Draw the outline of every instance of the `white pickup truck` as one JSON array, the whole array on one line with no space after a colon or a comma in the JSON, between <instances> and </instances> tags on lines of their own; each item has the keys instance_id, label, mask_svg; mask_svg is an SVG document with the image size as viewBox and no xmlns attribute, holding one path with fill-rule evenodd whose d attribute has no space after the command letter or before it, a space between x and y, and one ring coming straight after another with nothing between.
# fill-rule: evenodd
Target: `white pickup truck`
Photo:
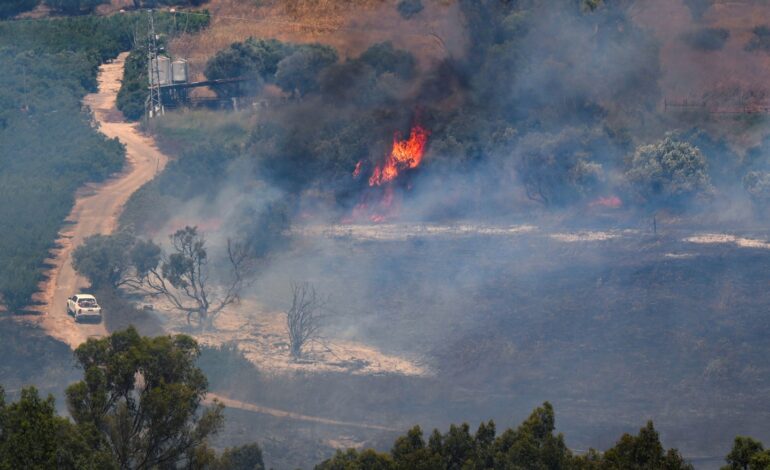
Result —
<instances>
[{"instance_id":1,"label":"white pickup truck","mask_svg":"<svg viewBox=\"0 0 770 470\"><path fill-rule=\"evenodd\" d=\"M77 294L67 299L67 312L75 318L75 321L80 322L87 321L100 322L102 318L101 309L94 296L87 294Z\"/></svg>"}]
</instances>

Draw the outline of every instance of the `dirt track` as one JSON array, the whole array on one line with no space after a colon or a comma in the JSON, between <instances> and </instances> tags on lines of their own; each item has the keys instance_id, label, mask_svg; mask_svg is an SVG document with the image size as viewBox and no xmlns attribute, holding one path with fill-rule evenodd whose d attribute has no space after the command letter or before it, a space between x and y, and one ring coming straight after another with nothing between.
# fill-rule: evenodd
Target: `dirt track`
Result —
<instances>
[{"instance_id":1,"label":"dirt track","mask_svg":"<svg viewBox=\"0 0 770 470\"><path fill-rule=\"evenodd\" d=\"M115 106L116 99L123 73L124 64L127 54L123 53L113 62L101 66L98 78L99 92L85 96L84 102L92 110L101 132L111 138L118 138L126 147L127 162L123 172L103 183L84 187L77 195L75 204L67 220L72 224L65 227L60 234L59 242L62 246L50 261L55 266L49 273L50 278L44 287L41 299L44 303L40 324L47 333L75 348L90 336L101 336L107 334L104 324L77 324L66 312L66 298L89 284L74 272L71 262L72 251L87 237L96 234L110 234L116 227L119 213L130 196L165 166L167 159L154 145L152 139L143 135L136 124L126 123Z\"/></svg>"},{"instance_id":2,"label":"dirt track","mask_svg":"<svg viewBox=\"0 0 770 470\"><path fill-rule=\"evenodd\" d=\"M217 400L229 408L233 408L276 417L336 426L347 427L394 432L398 430L389 427L371 424L342 421L301 414L273 408L266 407L227 398L216 394L210 393L206 401L209 405L213 400Z\"/></svg>"},{"instance_id":3,"label":"dirt track","mask_svg":"<svg viewBox=\"0 0 770 470\"><path fill-rule=\"evenodd\" d=\"M165 166L168 158L156 148L152 139L142 134L137 125L125 122L115 106L117 93L120 87L126 52L113 62L101 66L98 78L99 92L85 96L84 103L91 108L102 133L111 138L118 138L126 147L127 163L124 171L104 183L85 187L78 194L75 205L67 219L70 223L60 234L59 242L62 246L49 261L55 266L49 273L49 280L44 287L41 299L44 303L39 324L49 335L66 343L73 349L92 336L103 336L108 334L104 324L77 324L66 312L66 298L89 284L86 280L73 271L71 257L74 248L81 244L86 237L96 234L109 234L115 230L120 212L130 196ZM337 426L384 430L391 430L386 427L368 424L346 422L305 415L243 402L212 394L209 399L217 398L228 407L285 418Z\"/></svg>"}]
</instances>

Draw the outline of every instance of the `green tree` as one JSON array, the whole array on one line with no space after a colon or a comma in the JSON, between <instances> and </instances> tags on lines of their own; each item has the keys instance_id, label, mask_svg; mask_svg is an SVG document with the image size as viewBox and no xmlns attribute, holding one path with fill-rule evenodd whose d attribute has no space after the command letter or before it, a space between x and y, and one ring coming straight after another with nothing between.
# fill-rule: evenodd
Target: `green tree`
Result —
<instances>
[{"instance_id":1,"label":"green tree","mask_svg":"<svg viewBox=\"0 0 770 470\"><path fill-rule=\"evenodd\" d=\"M86 238L83 244L77 247L73 254L73 268L80 274L86 277L94 288L110 287L116 288L129 282L131 278L131 256L134 239L130 234L120 233L114 236L96 235Z\"/></svg>"},{"instance_id":2,"label":"green tree","mask_svg":"<svg viewBox=\"0 0 770 470\"><path fill-rule=\"evenodd\" d=\"M55 10L61 11L63 13L72 15L77 14L88 13L94 10L98 6L107 2L110 0L45 0L46 5Z\"/></svg>"},{"instance_id":3,"label":"green tree","mask_svg":"<svg viewBox=\"0 0 770 470\"><path fill-rule=\"evenodd\" d=\"M414 469L418 470L422 469L426 470L436 468L441 465L443 459L440 454L433 452L441 449L431 448L427 447L424 440L422 431L419 426L415 426L404 436L397 438L392 448L391 452L396 468L400 470Z\"/></svg>"},{"instance_id":4,"label":"green tree","mask_svg":"<svg viewBox=\"0 0 770 470\"><path fill-rule=\"evenodd\" d=\"M374 44L359 56L358 60L372 67L378 75L387 72L392 73L404 79L410 79L415 75L416 61L413 55L407 51L395 49L390 41Z\"/></svg>"},{"instance_id":5,"label":"green tree","mask_svg":"<svg viewBox=\"0 0 770 470\"><path fill-rule=\"evenodd\" d=\"M389 455L377 452L371 449L367 449L361 452L349 448L347 451L338 450L333 457L315 466L315 470L394 470L395 468L393 461Z\"/></svg>"},{"instance_id":6,"label":"green tree","mask_svg":"<svg viewBox=\"0 0 770 470\"><path fill-rule=\"evenodd\" d=\"M566 468L571 460L571 454L567 447L561 434L555 435L555 414L551 404L546 402L535 410L516 430L506 430L495 443L495 464L510 467L522 466L533 468Z\"/></svg>"},{"instance_id":7,"label":"green tree","mask_svg":"<svg viewBox=\"0 0 770 470\"><path fill-rule=\"evenodd\" d=\"M207 380L195 363L200 349L193 338L182 335L151 338L141 337L134 328L130 328L101 339L90 339L76 349L75 354L78 363L84 371L84 379L68 387L66 393L69 412L86 437L92 450L98 452L108 451L112 454L119 467L135 469L172 468L194 461L205 450L208 439L219 431L223 422L223 406L217 402L211 407L203 409L202 404L207 392Z\"/></svg>"},{"instance_id":8,"label":"green tree","mask_svg":"<svg viewBox=\"0 0 770 470\"><path fill-rule=\"evenodd\" d=\"M40 397L37 390L33 387L23 389L18 402L8 404L4 402L3 390L0 386L0 469L19 469L42 470L54 468L62 469L113 468L109 454L90 452L76 427L68 420L57 415L53 397L49 395L46 399Z\"/></svg>"},{"instance_id":9,"label":"green tree","mask_svg":"<svg viewBox=\"0 0 770 470\"><path fill-rule=\"evenodd\" d=\"M639 433L636 437L625 433L615 445L604 453L600 468L610 470L637 470L655 469L678 470L692 470L692 465L688 464L675 449L665 451L660 441L659 436L650 420L645 427L641 428Z\"/></svg>"},{"instance_id":10,"label":"green tree","mask_svg":"<svg viewBox=\"0 0 770 470\"><path fill-rule=\"evenodd\" d=\"M410 19L414 16L421 12L424 8L421 0L400 0L397 5L397 9L400 15L405 19Z\"/></svg>"},{"instance_id":11,"label":"green tree","mask_svg":"<svg viewBox=\"0 0 770 470\"><path fill-rule=\"evenodd\" d=\"M707 193L711 190L711 186L706 159L698 148L686 142L678 140L669 135L662 140L653 144L638 147L632 157L629 168L626 173L626 177L639 196L646 202L654 205L659 204L670 204L675 205L688 201L694 196Z\"/></svg>"},{"instance_id":12,"label":"green tree","mask_svg":"<svg viewBox=\"0 0 770 470\"><path fill-rule=\"evenodd\" d=\"M694 20L699 21L703 18L704 14L710 9L715 0L685 0L685 5L689 8L691 15Z\"/></svg>"},{"instance_id":13,"label":"green tree","mask_svg":"<svg viewBox=\"0 0 770 470\"><path fill-rule=\"evenodd\" d=\"M337 62L338 56L335 50L331 47L318 44L301 46L298 50L278 63L275 78L276 84L285 91L297 96L301 96L318 89L319 85L319 74L327 67Z\"/></svg>"},{"instance_id":14,"label":"green tree","mask_svg":"<svg viewBox=\"0 0 770 470\"><path fill-rule=\"evenodd\" d=\"M207 62L204 72L205 76L210 80L230 78L253 78L258 85L226 85L217 87L216 92L221 96L235 96L243 94L255 94L259 89L259 82L272 81L277 70L278 63L296 50L296 46L273 39L260 39L250 38L245 41L231 44L227 49L218 52Z\"/></svg>"},{"instance_id":15,"label":"green tree","mask_svg":"<svg viewBox=\"0 0 770 470\"><path fill-rule=\"evenodd\" d=\"M770 201L770 172L754 171L750 171L743 177L743 185L751 198L757 205L766 206Z\"/></svg>"},{"instance_id":16,"label":"green tree","mask_svg":"<svg viewBox=\"0 0 770 470\"><path fill-rule=\"evenodd\" d=\"M764 448L762 443L750 437L744 436L735 437L733 446L726 458L728 465L722 467L722 470L764 470L770 467L770 454Z\"/></svg>"},{"instance_id":17,"label":"green tree","mask_svg":"<svg viewBox=\"0 0 770 470\"><path fill-rule=\"evenodd\" d=\"M36 7L41 0L6 0L0 3L0 19L5 19L26 11L30 10Z\"/></svg>"},{"instance_id":18,"label":"green tree","mask_svg":"<svg viewBox=\"0 0 770 470\"><path fill-rule=\"evenodd\" d=\"M604 139L595 133L573 128L566 128L557 134L531 132L521 139L516 150L517 158L515 166L519 178L523 184L528 198L548 206L562 206L592 194L600 187L604 174L602 165L591 160L591 149Z\"/></svg>"},{"instance_id":19,"label":"green tree","mask_svg":"<svg viewBox=\"0 0 770 470\"><path fill-rule=\"evenodd\" d=\"M265 470L261 448L254 443L226 449L220 457L216 466L217 469L226 470Z\"/></svg>"}]
</instances>

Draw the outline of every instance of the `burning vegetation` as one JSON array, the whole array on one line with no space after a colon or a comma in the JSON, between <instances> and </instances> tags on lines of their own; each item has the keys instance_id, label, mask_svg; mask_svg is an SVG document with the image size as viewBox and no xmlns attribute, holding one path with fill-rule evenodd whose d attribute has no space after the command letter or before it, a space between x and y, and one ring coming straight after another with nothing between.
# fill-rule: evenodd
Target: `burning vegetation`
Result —
<instances>
[{"instance_id":1,"label":"burning vegetation","mask_svg":"<svg viewBox=\"0 0 770 470\"><path fill-rule=\"evenodd\" d=\"M383 161L375 166L368 180L368 187L373 188L362 195L362 201L355 206L351 216L343 219L348 222L358 220L364 217L375 223L383 222L397 214L397 208L394 204L396 179L402 174L419 167L423 159L430 132L418 124L412 127L410 134L407 139L402 139L400 133L395 134L392 147L390 152ZM358 161L352 174L354 179L360 178L363 166L363 160ZM378 196L372 196L375 192Z\"/></svg>"}]
</instances>

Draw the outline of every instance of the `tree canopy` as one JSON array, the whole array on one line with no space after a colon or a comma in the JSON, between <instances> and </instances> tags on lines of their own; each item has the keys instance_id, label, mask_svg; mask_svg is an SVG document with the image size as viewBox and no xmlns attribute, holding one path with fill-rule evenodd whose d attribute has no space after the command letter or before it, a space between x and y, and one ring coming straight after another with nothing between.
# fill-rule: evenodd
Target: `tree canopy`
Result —
<instances>
[{"instance_id":1,"label":"tree canopy","mask_svg":"<svg viewBox=\"0 0 770 470\"><path fill-rule=\"evenodd\" d=\"M92 449L97 452L109 452L120 468L149 469L159 467L175 467L184 462L192 462L211 436L217 433L223 422L222 405L216 403L207 409L201 406L207 392L207 380L195 363L200 351L193 338L182 335L151 338L141 337L133 327L101 339L90 339L76 349L75 354L78 363L84 372L84 379L67 387L67 402L69 411L75 422L83 431Z\"/></svg>"},{"instance_id":2,"label":"tree canopy","mask_svg":"<svg viewBox=\"0 0 770 470\"><path fill-rule=\"evenodd\" d=\"M678 140L674 136L669 136L651 145L644 145L637 148L632 158L626 174L632 186L643 200L653 204L685 202L694 196L707 193L711 188L710 179L708 173L706 160L698 148L686 142Z\"/></svg>"}]
</instances>

